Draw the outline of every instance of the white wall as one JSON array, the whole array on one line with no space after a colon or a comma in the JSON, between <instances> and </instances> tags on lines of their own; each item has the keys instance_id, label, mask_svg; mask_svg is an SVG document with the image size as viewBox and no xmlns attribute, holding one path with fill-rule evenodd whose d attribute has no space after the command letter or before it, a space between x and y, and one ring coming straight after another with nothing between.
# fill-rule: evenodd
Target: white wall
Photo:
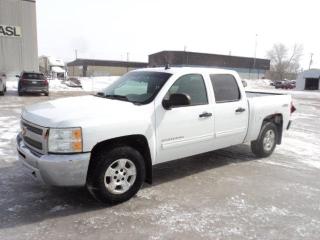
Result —
<instances>
[{"instance_id":1,"label":"white wall","mask_svg":"<svg viewBox=\"0 0 320 240\"><path fill-rule=\"evenodd\" d=\"M36 22L36 2L31 0L30 1L12 0L0 0L0 24L12 26L19 26L21 29L21 37L14 37L0 36L0 70L9 73L13 72L18 73L23 70L31 70L38 71L39 67L38 62L37 33Z\"/></svg>"}]
</instances>

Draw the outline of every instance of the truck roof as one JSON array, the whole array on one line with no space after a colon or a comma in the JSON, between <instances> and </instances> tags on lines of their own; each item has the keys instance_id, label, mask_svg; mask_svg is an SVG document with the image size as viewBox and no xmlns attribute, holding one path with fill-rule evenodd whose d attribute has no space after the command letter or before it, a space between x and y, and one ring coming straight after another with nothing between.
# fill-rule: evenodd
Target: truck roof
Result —
<instances>
[{"instance_id":1,"label":"truck roof","mask_svg":"<svg viewBox=\"0 0 320 240\"><path fill-rule=\"evenodd\" d=\"M173 74L186 74L197 73L216 74L237 74L236 71L225 69L220 68L202 67L170 67L167 69L164 67L157 67L155 68L144 68L133 70L136 71L148 71L161 72L165 72Z\"/></svg>"}]
</instances>

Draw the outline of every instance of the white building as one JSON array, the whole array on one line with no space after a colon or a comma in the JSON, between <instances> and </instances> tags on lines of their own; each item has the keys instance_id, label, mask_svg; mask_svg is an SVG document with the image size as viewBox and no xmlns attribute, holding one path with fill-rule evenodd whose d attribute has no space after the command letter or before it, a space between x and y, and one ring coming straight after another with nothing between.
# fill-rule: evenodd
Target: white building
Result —
<instances>
[{"instance_id":1,"label":"white building","mask_svg":"<svg viewBox=\"0 0 320 240\"><path fill-rule=\"evenodd\" d=\"M37 36L36 15L36 0L0 0L0 72L4 72L8 74L19 74L22 70L33 71L39 71L38 56Z\"/></svg>"},{"instance_id":2,"label":"white building","mask_svg":"<svg viewBox=\"0 0 320 240\"><path fill-rule=\"evenodd\" d=\"M296 83L296 90L319 90L320 69L311 69L309 70L303 71L298 77Z\"/></svg>"}]
</instances>

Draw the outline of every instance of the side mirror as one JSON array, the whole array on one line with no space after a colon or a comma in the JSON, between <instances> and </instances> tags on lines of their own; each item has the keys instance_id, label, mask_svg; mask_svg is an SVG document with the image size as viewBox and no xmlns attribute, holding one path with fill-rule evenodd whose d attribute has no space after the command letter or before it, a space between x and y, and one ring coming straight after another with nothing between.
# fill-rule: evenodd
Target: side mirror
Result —
<instances>
[{"instance_id":1,"label":"side mirror","mask_svg":"<svg viewBox=\"0 0 320 240\"><path fill-rule=\"evenodd\" d=\"M247 82L244 80L242 80L243 87L247 87Z\"/></svg>"},{"instance_id":2,"label":"side mirror","mask_svg":"<svg viewBox=\"0 0 320 240\"><path fill-rule=\"evenodd\" d=\"M15 77L20 78L20 76L19 75L15 75Z\"/></svg>"},{"instance_id":3,"label":"side mirror","mask_svg":"<svg viewBox=\"0 0 320 240\"><path fill-rule=\"evenodd\" d=\"M177 107L186 106L190 105L191 101L191 99L189 95L188 94L180 93L176 93L169 96L171 97L168 99L164 99L162 102L163 107L168 110L169 110L173 107Z\"/></svg>"},{"instance_id":4,"label":"side mirror","mask_svg":"<svg viewBox=\"0 0 320 240\"><path fill-rule=\"evenodd\" d=\"M6 74L2 74L2 77L6 77Z\"/></svg>"}]
</instances>

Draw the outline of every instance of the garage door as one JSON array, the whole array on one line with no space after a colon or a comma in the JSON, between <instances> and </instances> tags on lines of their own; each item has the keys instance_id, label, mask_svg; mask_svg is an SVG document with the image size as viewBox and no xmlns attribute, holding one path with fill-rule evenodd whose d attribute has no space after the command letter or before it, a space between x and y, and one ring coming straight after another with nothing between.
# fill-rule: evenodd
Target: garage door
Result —
<instances>
[{"instance_id":1,"label":"garage door","mask_svg":"<svg viewBox=\"0 0 320 240\"><path fill-rule=\"evenodd\" d=\"M305 81L305 90L318 90L319 88L319 79L317 78L306 78Z\"/></svg>"}]
</instances>

